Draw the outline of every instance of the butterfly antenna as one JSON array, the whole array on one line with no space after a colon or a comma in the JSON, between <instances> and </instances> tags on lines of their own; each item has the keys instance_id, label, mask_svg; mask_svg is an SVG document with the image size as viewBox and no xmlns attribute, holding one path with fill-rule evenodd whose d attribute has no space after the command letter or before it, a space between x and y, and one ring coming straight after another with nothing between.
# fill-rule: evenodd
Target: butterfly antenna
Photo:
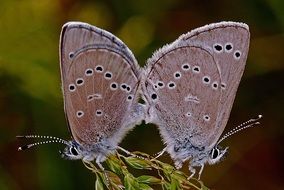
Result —
<instances>
[{"instance_id":1,"label":"butterfly antenna","mask_svg":"<svg viewBox=\"0 0 284 190\"><path fill-rule=\"evenodd\" d=\"M19 147L18 150L19 151L28 149L34 146L45 144L54 143L59 143L67 145L69 145L69 143L65 140L61 139L57 137L49 136L32 135L26 135L24 136L15 136L18 138L35 138L46 139L50 139L50 140L39 142L33 143Z\"/></svg>"},{"instance_id":2,"label":"butterfly antenna","mask_svg":"<svg viewBox=\"0 0 284 190\"><path fill-rule=\"evenodd\" d=\"M262 115L258 115L258 117L257 118L253 118L239 125L230 131L228 132L224 135L223 136L217 143L218 144L222 142L224 140L232 135L237 133L245 129L253 127L260 124L258 121L258 120L262 118Z\"/></svg>"}]
</instances>

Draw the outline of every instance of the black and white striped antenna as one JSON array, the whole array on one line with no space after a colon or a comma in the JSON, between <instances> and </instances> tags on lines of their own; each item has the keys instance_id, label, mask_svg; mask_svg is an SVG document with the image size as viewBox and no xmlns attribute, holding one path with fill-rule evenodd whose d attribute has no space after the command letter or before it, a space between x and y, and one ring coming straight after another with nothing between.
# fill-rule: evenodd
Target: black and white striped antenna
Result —
<instances>
[{"instance_id":1,"label":"black and white striped antenna","mask_svg":"<svg viewBox=\"0 0 284 190\"><path fill-rule=\"evenodd\" d=\"M18 150L19 151L28 149L32 147L44 144L55 143L59 143L67 145L69 145L69 143L67 141L57 137L51 136L32 135L27 135L23 136L15 136L18 138L24 138L26 139L31 138L46 139L50 139L46 141L42 141L34 143L29 144L22 146L19 147Z\"/></svg>"},{"instance_id":2,"label":"black and white striped antenna","mask_svg":"<svg viewBox=\"0 0 284 190\"><path fill-rule=\"evenodd\" d=\"M250 128L256 126L260 124L258 121L258 120L262 118L262 115L258 115L258 117L257 118L253 118L239 125L228 132L220 138L218 142L217 141L217 145L221 143L222 141L235 134L245 129Z\"/></svg>"}]
</instances>

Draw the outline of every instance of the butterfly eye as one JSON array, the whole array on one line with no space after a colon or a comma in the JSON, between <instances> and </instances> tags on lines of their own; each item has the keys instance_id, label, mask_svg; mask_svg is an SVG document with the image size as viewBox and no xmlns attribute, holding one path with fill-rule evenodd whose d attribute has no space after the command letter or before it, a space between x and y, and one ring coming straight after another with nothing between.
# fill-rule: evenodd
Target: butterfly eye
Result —
<instances>
[{"instance_id":1,"label":"butterfly eye","mask_svg":"<svg viewBox=\"0 0 284 190\"><path fill-rule=\"evenodd\" d=\"M78 154L78 153L77 149L73 146L71 147L70 148L70 153L71 153L75 156L79 155Z\"/></svg>"},{"instance_id":2,"label":"butterfly eye","mask_svg":"<svg viewBox=\"0 0 284 190\"><path fill-rule=\"evenodd\" d=\"M215 148L213 148L211 152L211 157L212 159L216 159L218 157L220 152L219 153L219 149Z\"/></svg>"}]
</instances>

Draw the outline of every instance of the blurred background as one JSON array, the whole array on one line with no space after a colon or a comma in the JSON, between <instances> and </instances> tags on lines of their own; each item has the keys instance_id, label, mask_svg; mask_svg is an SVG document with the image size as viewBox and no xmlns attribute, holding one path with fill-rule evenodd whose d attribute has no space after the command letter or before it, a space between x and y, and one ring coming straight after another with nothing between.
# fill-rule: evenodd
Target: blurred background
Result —
<instances>
[{"instance_id":1,"label":"blurred background","mask_svg":"<svg viewBox=\"0 0 284 190\"><path fill-rule=\"evenodd\" d=\"M17 147L28 142L16 140L15 136L21 134L34 134L51 135L69 139L70 135L64 117L62 93L60 87L60 80L58 46L60 30L63 24L68 21L83 21L105 29L116 35L125 42L135 55L142 67L145 62L157 48L176 39L179 35L197 27L214 22L231 20L245 22L250 26L251 36L251 44L246 69L237 94L229 122L225 130L229 130L240 123L260 114L265 115L261 122L261 127L247 130L232 137L222 144L230 146L228 157L222 162L213 166L206 166L201 180L209 187L213 189L284 189L284 150L283 146L284 132L284 30L284 1L278 0L237 0L233 1L221 0L126 0L122 1L114 0L84 0L80 1L70 0L0 0L0 186L0 190L41 189L94 189L94 176L84 167L80 161L68 161L61 158L58 152L64 146L51 144L22 152L17 152ZM150 125L140 125L123 140L122 147L132 151L137 150L152 154L156 153L163 148L156 126ZM164 156L161 160L172 163L168 156ZM183 168L187 173L187 166Z\"/></svg>"}]
</instances>

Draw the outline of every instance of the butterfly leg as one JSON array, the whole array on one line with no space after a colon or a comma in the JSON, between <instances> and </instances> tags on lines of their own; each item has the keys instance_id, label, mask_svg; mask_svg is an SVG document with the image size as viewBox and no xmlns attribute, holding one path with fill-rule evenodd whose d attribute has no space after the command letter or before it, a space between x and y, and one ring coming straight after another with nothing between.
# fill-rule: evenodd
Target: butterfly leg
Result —
<instances>
[{"instance_id":1,"label":"butterfly leg","mask_svg":"<svg viewBox=\"0 0 284 190\"><path fill-rule=\"evenodd\" d=\"M95 165L91 162L87 160L82 159L82 161L85 167L91 171L95 173L99 171L98 170Z\"/></svg>"},{"instance_id":2,"label":"butterfly leg","mask_svg":"<svg viewBox=\"0 0 284 190\"><path fill-rule=\"evenodd\" d=\"M190 165L189 168L189 172L190 170L191 174L187 179L189 180L195 175L196 171L196 169Z\"/></svg>"},{"instance_id":3,"label":"butterfly leg","mask_svg":"<svg viewBox=\"0 0 284 190\"><path fill-rule=\"evenodd\" d=\"M200 180L200 178L204 168L204 164L202 164L199 172L198 180Z\"/></svg>"},{"instance_id":4,"label":"butterfly leg","mask_svg":"<svg viewBox=\"0 0 284 190\"><path fill-rule=\"evenodd\" d=\"M153 159L156 159L163 155L166 151L166 146L163 150L155 154L155 158Z\"/></svg>"},{"instance_id":5,"label":"butterfly leg","mask_svg":"<svg viewBox=\"0 0 284 190\"><path fill-rule=\"evenodd\" d=\"M103 172L105 172L105 170L101 163L100 159L97 158L96 161L96 163Z\"/></svg>"},{"instance_id":6,"label":"butterfly leg","mask_svg":"<svg viewBox=\"0 0 284 190\"><path fill-rule=\"evenodd\" d=\"M134 154L123 148L119 146L117 146L117 149L123 152L128 155L132 156L136 156Z\"/></svg>"},{"instance_id":7,"label":"butterfly leg","mask_svg":"<svg viewBox=\"0 0 284 190\"><path fill-rule=\"evenodd\" d=\"M130 152L127 150L119 146L117 146L117 149L122 151L123 152L128 155L136 158L143 159L144 161L145 158L141 156L139 156Z\"/></svg>"},{"instance_id":8,"label":"butterfly leg","mask_svg":"<svg viewBox=\"0 0 284 190\"><path fill-rule=\"evenodd\" d=\"M96 162L96 163L104 174L106 181L106 186L110 189L112 189L112 187L110 183L110 180L104 168L101 163L103 159L104 161L105 157L101 155L98 155L95 162Z\"/></svg>"},{"instance_id":9,"label":"butterfly leg","mask_svg":"<svg viewBox=\"0 0 284 190\"><path fill-rule=\"evenodd\" d=\"M178 170L182 168L183 162L182 160L175 160L174 164L176 169Z\"/></svg>"}]
</instances>

